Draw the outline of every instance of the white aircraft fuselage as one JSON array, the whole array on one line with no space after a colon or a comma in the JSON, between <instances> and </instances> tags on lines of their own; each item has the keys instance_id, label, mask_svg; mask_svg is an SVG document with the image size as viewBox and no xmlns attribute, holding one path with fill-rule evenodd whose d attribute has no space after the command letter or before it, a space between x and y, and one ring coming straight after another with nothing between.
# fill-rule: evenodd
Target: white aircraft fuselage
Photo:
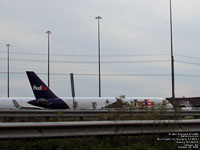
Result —
<instances>
[{"instance_id":1,"label":"white aircraft fuselage","mask_svg":"<svg viewBox=\"0 0 200 150\"><path fill-rule=\"evenodd\" d=\"M105 109L106 107L115 108L114 104L118 102L117 101L115 97L74 97L76 98L68 97L58 97L61 99L69 106L69 109L76 109L80 110L93 109ZM127 97L123 99L122 98L123 102L127 102L131 106L136 108L145 107L150 108L155 107L155 109L158 105L162 105L164 103L166 103L166 108L168 109L172 109L173 107L169 102L162 98L154 97ZM32 100L38 102L39 104L40 100L40 99L36 101L34 97L12 97L10 98L0 98L0 109L16 109L16 107L13 103L13 100L16 100L22 108L41 108L37 105L33 106L35 104L29 104ZM43 99L41 100L45 101L45 99Z\"/></svg>"}]
</instances>

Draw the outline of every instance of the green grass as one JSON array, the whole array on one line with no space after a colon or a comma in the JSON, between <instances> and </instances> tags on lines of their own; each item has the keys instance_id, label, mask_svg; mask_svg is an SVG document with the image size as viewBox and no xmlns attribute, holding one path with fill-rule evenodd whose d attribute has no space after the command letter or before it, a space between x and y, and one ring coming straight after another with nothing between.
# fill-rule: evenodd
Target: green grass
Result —
<instances>
[{"instance_id":1,"label":"green grass","mask_svg":"<svg viewBox=\"0 0 200 150\"><path fill-rule=\"evenodd\" d=\"M161 142L156 140L157 136L149 136L145 135L147 136L116 136L94 137L82 137L70 138L38 139L32 139L10 140L0 141L0 149L3 150L175 150L177 149L177 145L175 143L171 142Z\"/></svg>"}]
</instances>

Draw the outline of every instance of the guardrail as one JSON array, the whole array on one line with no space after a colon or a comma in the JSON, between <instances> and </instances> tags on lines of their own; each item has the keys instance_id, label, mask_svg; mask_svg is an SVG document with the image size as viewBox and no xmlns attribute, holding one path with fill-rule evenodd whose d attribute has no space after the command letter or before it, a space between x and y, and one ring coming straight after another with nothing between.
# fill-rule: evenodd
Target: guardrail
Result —
<instances>
[{"instance_id":1,"label":"guardrail","mask_svg":"<svg viewBox=\"0 0 200 150\"><path fill-rule=\"evenodd\" d=\"M71 122L42 122L8 123L0 123L0 139L19 138L30 138L53 137L64 137L85 136L89 136L112 135L123 135L146 134L155 134L175 132L200 132L200 120L180 120L176 121L172 120L145 120L141 121L93 121Z\"/></svg>"},{"instance_id":2,"label":"guardrail","mask_svg":"<svg viewBox=\"0 0 200 150\"><path fill-rule=\"evenodd\" d=\"M138 116L143 115L149 115L152 113L160 113L160 111L162 115L168 116L172 116L175 114L185 117L186 116L200 116L200 110L178 110L180 111L168 110L163 111L157 110L115 110L0 110L0 117L46 117L44 116L51 117L55 117L59 115L63 117L81 117L79 116L86 117L98 117L99 115L106 114L110 114L119 113L126 116L134 115Z\"/></svg>"},{"instance_id":3,"label":"guardrail","mask_svg":"<svg viewBox=\"0 0 200 150\"><path fill-rule=\"evenodd\" d=\"M40 115L46 116L44 115L49 115L53 116L57 114L58 113L62 113L62 115L67 116L81 116L87 115L85 116L92 115L97 115L103 113L110 113L119 112L119 110L61 110L63 109L55 110L35 110L31 109L11 110L4 110L0 109L0 116L5 115L9 116L12 115L19 116L23 115L24 116L29 115L27 116L32 115L37 116L37 115L41 116ZM154 110L120 110L121 113L128 114L132 113L137 114L147 114L151 112L160 112L160 110L156 110L156 109ZM183 116L188 115L196 115L200 116L200 110L180 110L176 112ZM176 111L172 110L165 110L166 113L173 113Z\"/></svg>"}]
</instances>

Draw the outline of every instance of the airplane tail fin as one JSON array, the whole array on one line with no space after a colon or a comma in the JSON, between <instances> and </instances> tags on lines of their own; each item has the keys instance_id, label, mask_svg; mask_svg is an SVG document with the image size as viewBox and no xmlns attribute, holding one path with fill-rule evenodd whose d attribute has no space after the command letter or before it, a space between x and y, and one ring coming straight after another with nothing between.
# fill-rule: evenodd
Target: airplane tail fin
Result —
<instances>
[{"instance_id":1,"label":"airplane tail fin","mask_svg":"<svg viewBox=\"0 0 200 150\"><path fill-rule=\"evenodd\" d=\"M43 99L48 99L57 98L57 97L46 85L33 71L26 71L28 78L32 88L34 94L36 99L45 98Z\"/></svg>"}]
</instances>

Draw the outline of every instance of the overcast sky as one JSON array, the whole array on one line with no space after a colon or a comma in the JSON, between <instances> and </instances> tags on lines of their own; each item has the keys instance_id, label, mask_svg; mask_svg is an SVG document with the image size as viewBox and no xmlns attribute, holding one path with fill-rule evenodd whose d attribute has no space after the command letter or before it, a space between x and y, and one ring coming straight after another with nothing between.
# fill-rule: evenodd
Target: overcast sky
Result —
<instances>
[{"instance_id":1,"label":"overcast sky","mask_svg":"<svg viewBox=\"0 0 200 150\"><path fill-rule=\"evenodd\" d=\"M97 23L96 16L101 16L100 24L101 48L102 96L118 96L124 94L127 96L156 96L165 98L171 96L170 55L169 0L16 0L0 0L0 7L0 97L7 97L7 49L6 44L10 42L10 96L34 96L24 71L29 70L35 71L47 83L47 30L51 30L50 39L50 48L51 58L50 70L51 74L50 87L58 96L71 96L70 82L69 73L74 73L76 96L98 96L98 68ZM200 47L199 43L200 35L200 0L172 0L173 18L173 37L175 64L175 96L200 96Z\"/></svg>"}]
</instances>

